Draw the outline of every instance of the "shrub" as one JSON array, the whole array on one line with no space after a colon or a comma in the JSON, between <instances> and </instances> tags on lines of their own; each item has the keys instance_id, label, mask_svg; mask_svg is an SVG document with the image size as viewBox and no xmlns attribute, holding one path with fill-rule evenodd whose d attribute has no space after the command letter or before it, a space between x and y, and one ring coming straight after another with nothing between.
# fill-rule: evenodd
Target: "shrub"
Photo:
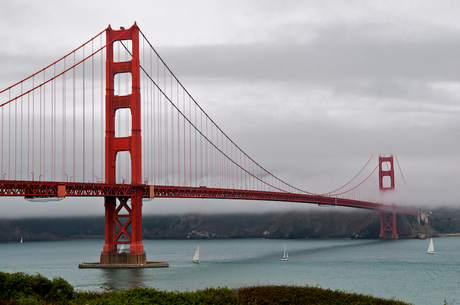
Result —
<instances>
[{"instance_id":1,"label":"shrub","mask_svg":"<svg viewBox=\"0 0 460 305\"><path fill-rule=\"evenodd\" d=\"M313 304L398 304L407 304L401 301L389 300L360 294L343 292L338 290L324 289L318 287L302 286L272 286L259 286L245 287L237 289L238 299L241 304Z\"/></svg>"},{"instance_id":2,"label":"shrub","mask_svg":"<svg viewBox=\"0 0 460 305\"><path fill-rule=\"evenodd\" d=\"M62 303L66 303L67 300L69 300L73 299L74 295L74 289L72 285L71 285L65 280L59 277L55 278L53 278L51 289L49 293L48 298L53 301L57 301Z\"/></svg>"}]
</instances>

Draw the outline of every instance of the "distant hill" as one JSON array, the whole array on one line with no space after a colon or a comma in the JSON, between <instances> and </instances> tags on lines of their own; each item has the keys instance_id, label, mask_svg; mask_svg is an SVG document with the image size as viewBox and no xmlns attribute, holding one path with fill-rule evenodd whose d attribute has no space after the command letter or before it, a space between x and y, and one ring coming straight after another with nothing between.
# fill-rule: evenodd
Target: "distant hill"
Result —
<instances>
[{"instance_id":1,"label":"distant hill","mask_svg":"<svg viewBox=\"0 0 460 305\"><path fill-rule=\"evenodd\" d=\"M430 221L430 225L439 233L460 233L460 209L448 208L440 208L442 209L433 210L432 213L433 213Z\"/></svg>"},{"instance_id":2,"label":"distant hill","mask_svg":"<svg viewBox=\"0 0 460 305\"><path fill-rule=\"evenodd\" d=\"M233 214L205 215L200 214L160 216L143 215L143 239L151 239L226 238L364 238L373 239L379 237L380 227L379 213L375 211L352 209L347 212L330 209L320 211L255 214ZM75 218L49 218L0 220L0 242L18 241L22 238L27 241L77 239L92 238L104 238L104 217L77 217ZM431 218L431 226L425 223L419 224L415 217L398 214L397 219L397 229L400 238L416 238L421 234L428 236L436 236L440 233L460 233L460 210L450 209L433 210Z\"/></svg>"}]
</instances>

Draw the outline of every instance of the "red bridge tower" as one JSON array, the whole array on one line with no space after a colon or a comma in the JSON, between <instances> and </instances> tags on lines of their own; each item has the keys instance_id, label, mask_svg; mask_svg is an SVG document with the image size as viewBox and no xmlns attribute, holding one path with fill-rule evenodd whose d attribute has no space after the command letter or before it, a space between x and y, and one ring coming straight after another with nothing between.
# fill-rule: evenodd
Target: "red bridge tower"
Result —
<instances>
[{"instance_id":1,"label":"red bridge tower","mask_svg":"<svg viewBox=\"0 0 460 305\"><path fill-rule=\"evenodd\" d=\"M394 174L394 169L393 156L385 157L379 156L379 188L381 192L394 191L395 187ZM395 209L392 211L380 211L380 224L381 222L380 238L393 239L398 239L396 224L396 214ZM384 183L384 178L389 176L389 184ZM383 169L384 164L387 168L387 170ZM395 205L393 202L393 208Z\"/></svg>"},{"instance_id":2,"label":"red bridge tower","mask_svg":"<svg viewBox=\"0 0 460 305\"><path fill-rule=\"evenodd\" d=\"M131 158L131 185L134 191L130 197L105 197L105 244L100 258L101 263L115 263L142 264L146 263L146 255L143 250L142 237L142 202L141 149L141 118L140 95L139 31L136 23L129 29L112 30L110 25L106 31L107 48L106 71L106 126L105 149L105 183L110 184L116 184L115 170L117 153L121 151L129 151ZM117 109L128 108L132 116L132 131L130 136L124 137L115 137L115 116ZM132 60L121 62L114 62L113 49L113 42L122 40L132 40ZM114 90L114 83L115 75L121 73L130 73L132 82L131 86L132 90L130 94L123 96L116 96ZM118 244L130 244L129 253L117 253ZM119 240L123 237L129 240ZM117 207L117 198L119 202ZM130 199L130 207L128 202Z\"/></svg>"}]
</instances>

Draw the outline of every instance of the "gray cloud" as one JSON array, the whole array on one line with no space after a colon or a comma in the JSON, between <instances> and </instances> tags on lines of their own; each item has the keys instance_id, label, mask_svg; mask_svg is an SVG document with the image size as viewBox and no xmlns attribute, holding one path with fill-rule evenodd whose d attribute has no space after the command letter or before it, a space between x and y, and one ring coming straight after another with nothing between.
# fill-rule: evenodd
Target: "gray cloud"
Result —
<instances>
[{"instance_id":1,"label":"gray cloud","mask_svg":"<svg viewBox=\"0 0 460 305\"><path fill-rule=\"evenodd\" d=\"M189 77L232 79L259 81L267 80L274 81L295 82L324 85L363 90L378 95L401 96L405 85L401 82L416 83L458 81L459 77L457 72L460 64L456 51L460 46L458 35L450 35L444 39L435 39L427 41L381 41L359 37L345 37L347 31L338 26L321 32L316 40L303 44L274 44L260 43L248 44L204 45L185 47L163 47L159 49L166 61L178 75Z\"/></svg>"}]
</instances>

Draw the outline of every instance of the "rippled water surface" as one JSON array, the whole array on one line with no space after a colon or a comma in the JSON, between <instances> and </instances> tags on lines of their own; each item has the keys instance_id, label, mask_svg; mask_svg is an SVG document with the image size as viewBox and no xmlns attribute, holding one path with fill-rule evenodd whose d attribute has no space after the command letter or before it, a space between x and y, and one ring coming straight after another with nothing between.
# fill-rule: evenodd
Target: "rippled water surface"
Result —
<instances>
[{"instance_id":1,"label":"rippled water surface","mask_svg":"<svg viewBox=\"0 0 460 305\"><path fill-rule=\"evenodd\" d=\"M313 240L309 239L299 240L236 239L224 240L143 240L148 261L165 261L170 263L170 268L148 269L77 269L78 263L98 261L103 244L102 240L17 243L0 243L0 270L6 272L25 272L31 274L39 273L47 277L61 277L69 281L78 290L122 289L137 286L155 287L162 290L193 290L213 286L236 287L261 284L318 285L322 287L356 292L389 298L393 298L416 304L443 304L445 298L450 304L455 299L455 303L460 303L460 237L445 237L434 239L436 255L429 255L426 251L430 240ZM191 263L197 246L200 246L200 264ZM284 243L289 251L289 261L281 261Z\"/></svg>"}]
</instances>

